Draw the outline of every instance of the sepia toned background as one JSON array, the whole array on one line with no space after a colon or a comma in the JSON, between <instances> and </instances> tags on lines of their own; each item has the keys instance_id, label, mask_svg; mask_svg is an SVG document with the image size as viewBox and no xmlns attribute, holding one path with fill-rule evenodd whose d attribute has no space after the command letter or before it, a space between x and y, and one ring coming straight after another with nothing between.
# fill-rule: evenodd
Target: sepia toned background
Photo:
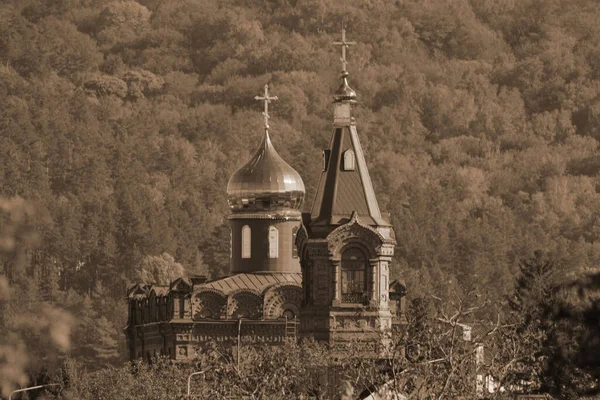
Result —
<instances>
[{"instance_id":1,"label":"sepia toned background","mask_svg":"<svg viewBox=\"0 0 600 400\"><path fill-rule=\"evenodd\" d=\"M477 306L478 318L495 320L547 296L547 285L569 284L599 273L600 249L600 6L593 0L403 0L393 1L275 0L271 1L167 0L4 0L0 6L0 188L2 219L0 230L0 383L5 397L14 385L41 382L68 359L89 372L122 365L125 358L126 288L131 282L166 283L181 275L205 274L214 279L227 273L229 262L229 232L226 188L229 177L252 154L262 134L262 118L253 98L267 82L280 99L271 106L271 137L281 156L303 176L309 201L314 196L331 127L331 95L338 85L339 53L331 47L343 23L356 44L349 51L349 68L360 105L356 110L363 147L380 206L391 215L398 243L390 279L405 279L413 309L433 317L432 295L446 305L459 298L464 307ZM598 350L598 337L582 327L583 350L558 341L573 354ZM518 282L530 262L537 284ZM591 361L597 387L598 359ZM599 290L597 280L585 292Z\"/></svg>"}]
</instances>

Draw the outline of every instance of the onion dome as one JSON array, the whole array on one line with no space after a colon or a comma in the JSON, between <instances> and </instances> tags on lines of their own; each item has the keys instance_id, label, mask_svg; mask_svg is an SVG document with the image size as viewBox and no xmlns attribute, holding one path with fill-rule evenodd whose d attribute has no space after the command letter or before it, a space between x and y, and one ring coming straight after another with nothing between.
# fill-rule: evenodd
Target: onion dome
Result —
<instances>
[{"instance_id":1,"label":"onion dome","mask_svg":"<svg viewBox=\"0 0 600 400\"><path fill-rule=\"evenodd\" d=\"M250 161L235 172L230 178L227 189L228 203L233 211L250 211L292 209L301 210L305 194L304 184L300 176L276 151L270 140L269 134L266 130L261 144Z\"/></svg>"},{"instance_id":2,"label":"onion dome","mask_svg":"<svg viewBox=\"0 0 600 400\"><path fill-rule=\"evenodd\" d=\"M336 91L333 96L335 102L342 102L342 101L355 103L357 97L356 92L349 86L347 78L349 74L345 69L342 73L342 82L340 86Z\"/></svg>"}]
</instances>

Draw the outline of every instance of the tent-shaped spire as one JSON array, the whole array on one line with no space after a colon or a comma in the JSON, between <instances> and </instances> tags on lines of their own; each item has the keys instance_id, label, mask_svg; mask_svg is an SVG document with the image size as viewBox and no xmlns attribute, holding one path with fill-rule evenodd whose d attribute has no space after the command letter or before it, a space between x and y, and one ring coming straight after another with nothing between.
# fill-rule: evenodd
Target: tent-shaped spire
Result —
<instances>
[{"instance_id":1,"label":"tent-shaped spire","mask_svg":"<svg viewBox=\"0 0 600 400\"><path fill-rule=\"evenodd\" d=\"M334 94L334 128L328 149L324 150L324 160L323 171L320 179L312 209L310 225L313 231L319 227L334 227L349 221L353 213L357 213L363 223L373 226L390 227L389 223L383 219L377 202L352 113L352 107L356 102L356 93L348 84L348 73L346 69L346 48L355 42L346 42L344 29L342 35L342 41L333 43L342 47L342 58L343 68L340 87Z\"/></svg>"}]
</instances>

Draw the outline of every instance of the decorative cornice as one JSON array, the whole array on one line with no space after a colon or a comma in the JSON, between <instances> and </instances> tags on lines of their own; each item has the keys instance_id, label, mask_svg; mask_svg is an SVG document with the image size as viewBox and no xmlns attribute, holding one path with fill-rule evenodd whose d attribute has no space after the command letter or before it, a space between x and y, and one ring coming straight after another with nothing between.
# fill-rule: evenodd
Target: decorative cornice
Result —
<instances>
[{"instance_id":1,"label":"decorative cornice","mask_svg":"<svg viewBox=\"0 0 600 400\"><path fill-rule=\"evenodd\" d=\"M231 298L237 295L244 293L250 294L258 297L261 298L263 297L263 294L259 291L247 288L239 288L241 289L236 289L228 293L227 297Z\"/></svg>"},{"instance_id":2,"label":"decorative cornice","mask_svg":"<svg viewBox=\"0 0 600 400\"><path fill-rule=\"evenodd\" d=\"M223 298L227 298L227 295L218 289L211 287L200 287L196 289L195 289L193 293L195 297L204 293L209 293L217 295Z\"/></svg>"},{"instance_id":3,"label":"decorative cornice","mask_svg":"<svg viewBox=\"0 0 600 400\"><path fill-rule=\"evenodd\" d=\"M281 283L276 283L266 287L263 290L263 295L265 295L269 292L274 291L278 289L289 287L289 288L298 289L302 290L302 285L291 282L279 282Z\"/></svg>"},{"instance_id":4,"label":"decorative cornice","mask_svg":"<svg viewBox=\"0 0 600 400\"><path fill-rule=\"evenodd\" d=\"M388 240L381 235L381 234L367 224L362 223L358 214L355 210L351 216L350 221L338 227L331 232L327 237L327 239L333 238L341 232L350 229L355 225L367 230L378 237L382 244Z\"/></svg>"},{"instance_id":5,"label":"decorative cornice","mask_svg":"<svg viewBox=\"0 0 600 400\"><path fill-rule=\"evenodd\" d=\"M394 243L392 239L385 238L377 230L366 224L362 223L357 213L353 212L349 222L336 228L328 235L326 239L328 243L330 253L336 257L344 246L354 241L362 243L373 257L388 256L387 251L383 251L383 248L390 246Z\"/></svg>"},{"instance_id":6,"label":"decorative cornice","mask_svg":"<svg viewBox=\"0 0 600 400\"><path fill-rule=\"evenodd\" d=\"M238 212L228 216L227 219L231 220L244 219L259 219L272 220L295 221L301 221L301 214L298 212L290 212L281 210L283 211L280 213L267 212L261 213L256 212L250 213L242 213Z\"/></svg>"}]
</instances>

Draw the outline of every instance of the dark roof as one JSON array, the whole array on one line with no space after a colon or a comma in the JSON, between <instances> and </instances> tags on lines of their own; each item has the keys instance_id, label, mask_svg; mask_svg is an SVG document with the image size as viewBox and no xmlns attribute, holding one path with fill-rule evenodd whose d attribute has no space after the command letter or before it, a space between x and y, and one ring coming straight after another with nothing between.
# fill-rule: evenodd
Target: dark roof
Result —
<instances>
[{"instance_id":1,"label":"dark roof","mask_svg":"<svg viewBox=\"0 0 600 400\"><path fill-rule=\"evenodd\" d=\"M333 131L329 149L330 153L327 168L322 172L311 213L311 226L338 225L348 222L353 212L357 212L361 220L368 225L375 226L391 226L382 217L376 198L356 128L353 124L348 126L338 127ZM349 150L353 150L355 157L355 166L354 170L347 171L343 169L344 153Z\"/></svg>"},{"instance_id":2,"label":"dark roof","mask_svg":"<svg viewBox=\"0 0 600 400\"><path fill-rule=\"evenodd\" d=\"M169 290L169 286L153 286L152 289L155 292L156 296L164 296L168 295Z\"/></svg>"},{"instance_id":3,"label":"dark roof","mask_svg":"<svg viewBox=\"0 0 600 400\"><path fill-rule=\"evenodd\" d=\"M134 298L138 299L146 297L147 294L149 294L149 285L147 285L143 283L137 283L130 286L127 291L127 297L130 298Z\"/></svg>"},{"instance_id":4,"label":"dark roof","mask_svg":"<svg viewBox=\"0 0 600 400\"><path fill-rule=\"evenodd\" d=\"M246 289L262 293L267 287L277 284L289 284L297 286L301 286L302 282L302 278L301 273L251 273L242 273L231 276L203 284L198 286L198 288L209 288L218 290L222 292L226 295L234 291Z\"/></svg>"},{"instance_id":5,"label":"dark roof","mask_svg":"<svg viewBox=\"0 0 600 400\"><path fill-rule=\"evenodd\" d=\"M405 295L406 293L406 285L404 281L405 280L392 280L389 284L389 293L397 293L401 295Z\"/></svg>"}]
</instances>

